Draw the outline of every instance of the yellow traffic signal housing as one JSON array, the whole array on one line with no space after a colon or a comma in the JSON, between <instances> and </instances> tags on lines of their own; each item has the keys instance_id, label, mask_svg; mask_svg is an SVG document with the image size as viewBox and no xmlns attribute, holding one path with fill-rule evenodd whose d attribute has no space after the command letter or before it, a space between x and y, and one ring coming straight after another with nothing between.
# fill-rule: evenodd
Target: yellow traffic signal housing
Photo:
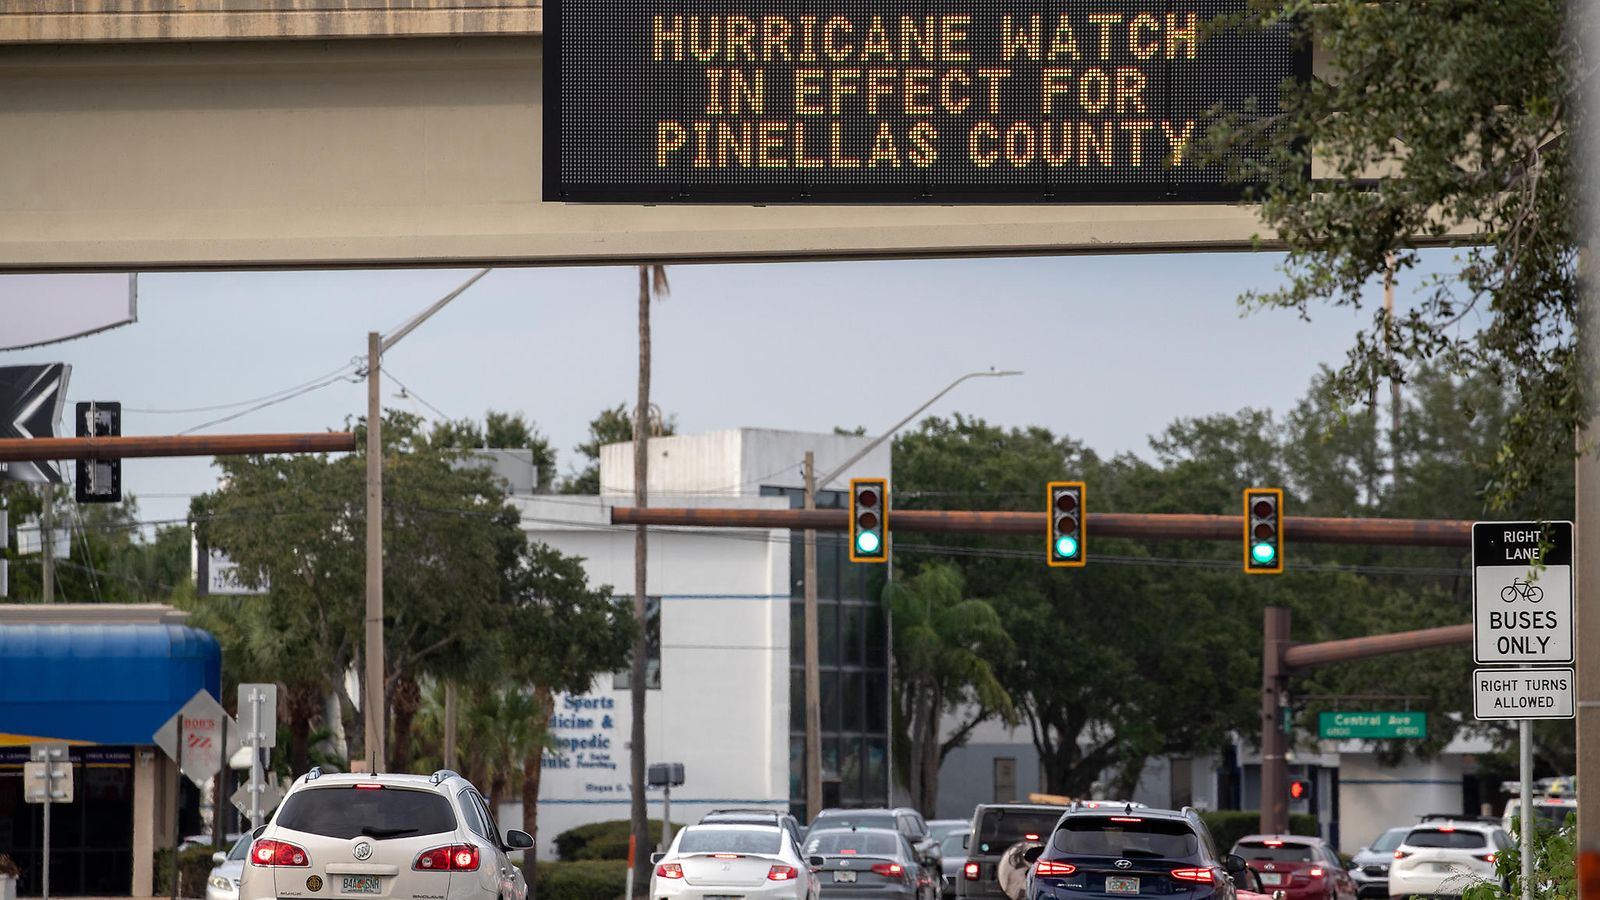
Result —
<instances>
[{"instance_id":1,"label":"yellow traffic signal housing","mask_svg":"<svg viewBox=\"0 0 1600 900\"><path fill-rule=\"evenodd\" d=\"M1081 481L1060 481L1047 483L1047 564L1052 567L1082 567L1086 565L1085 520L1085 483Z\"/></svg>"}]
</instances>

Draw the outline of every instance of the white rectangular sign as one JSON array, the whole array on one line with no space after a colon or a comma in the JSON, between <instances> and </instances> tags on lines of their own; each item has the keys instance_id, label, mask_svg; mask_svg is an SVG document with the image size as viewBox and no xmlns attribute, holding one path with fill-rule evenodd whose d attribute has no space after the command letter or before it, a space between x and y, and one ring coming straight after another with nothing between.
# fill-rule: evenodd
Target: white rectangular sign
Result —
<instances>
[{"instance_id":1,"label":"white rectangular sign","mask_svg":"<svg viewBox=\"0 0 1600 900\"><path fill-rule=\"evenodd\" d=\"M1570 668L1530 668L1526 669L1475 669L1473 681L1475 717L1479 720L1570 719L1574 717L1574 670Z\"/></svg>"},{"instance_id":2,"label":"white rectangular sign","mask_svg":"<svg viewBox=\"0 0 1600 900\"><path fill-rule=\"evenodd\" d=\"M1474 659L1479 664L1532 664L1569 663L1573 661L1573 524L1566 522L1477 522L1472 526Z\"/></svg>"}]
</instances>

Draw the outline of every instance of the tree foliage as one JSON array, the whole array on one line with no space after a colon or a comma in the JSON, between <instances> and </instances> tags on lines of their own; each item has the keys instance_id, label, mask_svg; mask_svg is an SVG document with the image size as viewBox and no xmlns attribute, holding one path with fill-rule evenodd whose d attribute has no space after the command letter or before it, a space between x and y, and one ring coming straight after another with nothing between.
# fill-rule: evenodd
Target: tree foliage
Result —
<instances>
[{"instance_id":1,"label":"tree foliage","mask_svg":"<svg viewBox=\"0 0 1600 900\"><path fill-rule=\"evenodd\" d=\"M620 403L616 406L603 410L588 424L588 440L575 446L575 450L585 461L584 467L563 483L562 492L570 494L598 494L602 492L599 464L601 448L608 444L629 442L633 440L633 416L626 404ZM653 408L651 424L653 437L676 435L676 417L661 414Z\"/></svg>"},{"instance_id":2,"label":"tree foliage","mask_svg":"<svg viewBox=\"0 0 1600 900\"><path fill-rule=\"evenodd\" d=\"M442 448L475 449L524 449L532 451L537 480L537 490L542 493L552 493L556 479L556 451L545 436L539 433L537 426L527 421L521 413L508 413L489 410L481 427L475 420L465 419L435 422L429 436L430 445Z\"/></svg>"},{"instance_id":3,"label":"tree foliage","mask_svg":"<svg viewBox=\"0 0 1600 900\"><path fill-rule=\"evenodd\" d=\"M1237 174L1261 182L1262 218L1288 247L1284 287L1245 295L1249 304L1294 309L1307 316L1317 303L1364 309L1391 259L1401 274L1429 267L1418 248L1423 242L1453 246L1450 262L1425 280L1415 306L1398 314L1390 330L1378 307L1330 386L1345 407L1368 402L1383 379L1415 377L1424 363L1460 377L1489 377L1518 400L1516 413L1506 418L1484 485L1490 505L1501 510L1523 495L1547 495L1548 477L1573 457L1573 433L1592 413L1593 398L1577 354L1576 194L1572 142L1575 80L1584 70L1560 0L1390 0L1252 0L1256 15L1268 22L1292 15L1316 41L1327 77L1284 91L1284 115L1258 128L1225 118L1211 136L1222 147L1256 144L1264 153Z\"/></svg>"}]
</instances>

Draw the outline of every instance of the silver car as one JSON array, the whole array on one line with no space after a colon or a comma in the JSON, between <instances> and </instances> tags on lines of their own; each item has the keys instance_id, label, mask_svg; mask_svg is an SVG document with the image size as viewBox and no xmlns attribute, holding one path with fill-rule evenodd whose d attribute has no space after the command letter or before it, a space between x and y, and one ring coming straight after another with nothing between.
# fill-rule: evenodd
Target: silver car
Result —
<instances>
[{"instance_id":1,"label":"silver car","mask_svg":"<svg viewBox=\"0 0 1600 900\"><path fill-rule=\"evenodd\" d=\"M1350 874L1357 886L1359 898L1389 898L1388 881L1390 865L1394 862L1394 853L1411 829L1406 826L1386 830L1368 846L1360 849L1353 855Z\"/></svg>"},{"instance_id":2,"label":"silver car","mask_svg":"<svg viewBox=\"0 0 1600 900\"><path fill-rule=\"evenodd\" d=\"M237 900L239 883L252 839L246 835L239 838L229 852L219 851L212 856L214 867L208 875L205 900Z\"/></svg>"},{"instance_id":3,"label":"silver car","mask_svg":"<svg viewBox=\"0 0 1600 900\"><path fill-rule=\"evenodd\" d=\"M932 900L936 889L923 875L916 851L902 833L891 829L858 828L819 830L815 825L808 837L805 851L808 857L820 857L819 875L823 900Z\"/></svg>"}]
</instances>

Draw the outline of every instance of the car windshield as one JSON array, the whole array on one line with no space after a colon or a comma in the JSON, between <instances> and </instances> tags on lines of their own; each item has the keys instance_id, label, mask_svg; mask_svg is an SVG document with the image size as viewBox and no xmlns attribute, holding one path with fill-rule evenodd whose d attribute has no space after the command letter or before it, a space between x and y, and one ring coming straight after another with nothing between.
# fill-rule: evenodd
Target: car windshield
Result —
<instances>
[{"instance_id":1,"label":"car windshield","mask_svg":"<svg viewBox=\"0 0 1600 900\"><path fill-rule=\"evenodd\" d=\"M345 840L363 836L379 840L456 831L456 819L449 800L433 792L391 788L365 789L352 785L307 789L294 792L287 798L274 821L278 827Z\"/></svg>"},{"instance_id":2,"label":"car windshield","mask_svg":"<svg viewBox=\"0 0 1600 900\"><path fill-rule=\"evenodd\" d=\"M1199 849L1199 838L1185 822L1155 819L1147 820L1136 817L1084 817L1068 820L1053 836L1053 845L1061 852L1073 855L1178 858L1195 856Z\"/></svg>"},{"instance_id":3,"label":"car windshield","mask_svg":"<svg viewBox=\"0 0 1600 900\"><path fill-rule=\"evenodd\" d=\"M1535 822L1539 827L1564 827L1568 816L1576 814L1576 807L1556 804L1543 804L1535 803L1533 806Z\"/></svg>"},{"instance_id":4,"label":"car windshield","mask_svg":"<svg viewBox=\"0 0 1600 900\"><path fill-rule=\"evenodd\" d=\"M1381 835L1372 844L1369 849L1376 852L1384 853L1391 852L1401 844L1407 832L1406 829L1390 829Z\"/></svg>"},{"instance_id":5,"label":"car windshield","mask_svg":"<svg viewBox=\"0 0 1600 900\"><path fill-rule=\"evenodd\" d=\"M835 856L840 855L866 855L896 857L899 849L897 836L884 833L829 830L813 834L807 844L807 855Z\"/></svg>"},{"instance_id":6,"label":"car windshield","mask_svg":"<svg viewBox=\"0 0 1600 900\"><path fill-rule=\"evenodd\" d=\"M245 860L248 856L248 852L253 840L248 834L238 840L234 845L228 855L227 859L231 861L240 861Z\"/></svg>"},{"instance_id":7,"label":"car windshield","mask_svg":"<svg viewBox=\"0 0 1600 900\"><path fill-rule=\"evenodd\" d=\"M773 855L779 853L781 832L775 828L690 828L683 831L678 848L679 854L706 853L736 853Z\"/></svg>"},{"instance_id":8,"label":"car windshield","mask_svg":"<svg viewBox=\"0 0 1600 900\"><path fill-rule=\"evenodd\" d=\"M1413 829L1403 842L1411 847L1424 848L1465 849L1478 849L1487 846L1486 836L1478 831L1468 831L1449 829Z\"/></svg>"},{"instance_id":9,"label":"car windshield","mask_svg":"<svg viewBox=\"0 0 1600 900\"><path fill-rule=\"evenodd\" d=\"M1235 848L1234 853L1247 859L1299 862L1309 862L1315 860L1310 844L1292 842L1270 841L1241 841Z\"/></svg>"},{"instance_id":10,"label":"car windshield","mask_svg":"<svg viewBox=\"0 0 1600 900\"><path fill-rule=\"evenodd\" d=\"M991 809L984 812L980 824L976 850L985 853L1001 853L1017 842L1041 840L1053 828L1062 813L1053 811Z\"/></svg>"},{"instance_id":11,"label":"car windshield","mask_svg":"<svg viewBox=\"0 0 1600 900\"><path fill-rule=\"evenodd\" d=\"M847 813L820 815L812 825L812 830L825 829L874 828L879 829L896 830L898 825L893 814L881 813L865 813L861 814Z\"/></svg>"},{"instance_id":12,"label":"car windshield","mask_svg":"<svg viewBox=\"0 0 1600 900\"><path fill-rule=\"evenodd\" d=\"M967 836L964 831L946 836L941 844L941 852L947 857L964 855L966 851L964 844Z\"/></svg>"}]
</instances>

